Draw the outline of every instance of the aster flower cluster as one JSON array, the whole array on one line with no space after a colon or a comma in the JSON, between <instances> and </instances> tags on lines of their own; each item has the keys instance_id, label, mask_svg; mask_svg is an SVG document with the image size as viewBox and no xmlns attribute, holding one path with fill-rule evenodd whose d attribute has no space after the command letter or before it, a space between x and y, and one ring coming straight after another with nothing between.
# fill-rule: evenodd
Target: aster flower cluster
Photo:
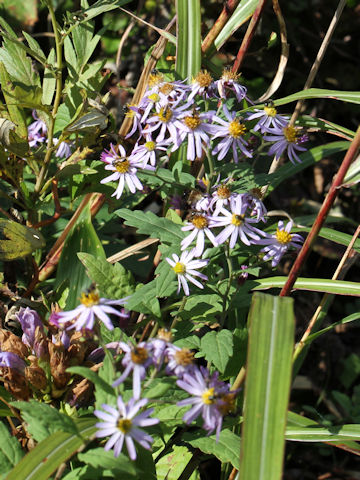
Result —
<instances>
[{"instance_id":1,"label":"aster flower cluster","mask_svg":"<svg viewBox=\"0 0 360 480\"><path fill-rule=\"evenodd\" d=\"M207 71L200 71L192 80L190 85L180 81L171 82L165 79L164 75L156 71L150 74L147 90L137 105L129 103L126 115L132 119L132 127L126 138L134 137L135 146L128 154L123 145L110 145L110 149L102 152L101 159L105 164L105 169L114 172L109 176L103 179L101 183L118 182L118 186L113 194L119 200L126 184L131 193L143 188L137 174L142 169L153 170L157 167L159 157L167 158L183 144L187 145L187 160L192 161L203 156L206 152L220 161L231 157L236 164L242 159L254 157L254 150L251 140L252 131L263 136L264 140L272 143L268 154L279 156L286 152L293 163L300 160L295 151L305 151L301 144L307 139L299 134L298 129L288 125L289 118L279 114L273 105L265 106L262 110L256 109L242 117L238 114L242 102L252 103L247 96L247 88L239 83L239 76L226 69L221 78L215 81ZM226 101L234 96L239 106L229 111ZM215 105L219 102L220 106L217 111L208 109L209 105Z\"/></svg>"},{"instance_id":2,"label":"aster flower cluster","mask_svg":"<svg viewBox=\"0 0 360 480\"><path fill-rule=\"evenodd\" d=\"M36 111L32 111L32 115L35 121L31 123L28 127L28 140L30 148L34 148L38 147L42 144L47 142L47 127L44 121L38 118ZM55 153L55 157L60 158L68 158L72 153L70 144L65 141L59 142L59 138L53 138L54 145L58 145Z\"/></svg>"}]
</instances>

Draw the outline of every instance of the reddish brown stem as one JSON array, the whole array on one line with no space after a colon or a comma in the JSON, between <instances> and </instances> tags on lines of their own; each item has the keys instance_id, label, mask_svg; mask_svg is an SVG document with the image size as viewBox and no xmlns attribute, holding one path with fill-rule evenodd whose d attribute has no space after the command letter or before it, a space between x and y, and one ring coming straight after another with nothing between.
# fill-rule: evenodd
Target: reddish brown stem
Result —
<instances>
[{"instance_id":1,"label":"reddish brown stem","mask_svg":"<svg viewBox=\"0 0 360 480\"><path fill-rule=\"evenodd\" d=\"M344 179L346 173L350 165L354 159L360 146L360 126L343 160L317 216L312 228L301 249L291 269L287 280L279 295L282 296L288 296L295 282L317 236L333 204Z\"/></svg>"},{"instance_id":2,"label":"reddish brown stem","mask_svg":"<svg viewBox=\"0 0 360 480\"><path fill-rule=\"evenodd\" d=\"M228 0L225 4L221 13L211 29L205 38L202 44L202 52L205 53L211 46L214 42L216 38L238 5L240 0Z\"/></svg>"},{"instance_id":3,"label":"reddish brown stem","mask_svg":"<svg viewBox=\"0 0 360 480\"><path fill-rule=\"evenodd\" d=\"M37 264L34 258L32 257L31 257L33 269L33 276L31 281L26 291L23 296L24 298L28 298L31 294L36 286L39 280L39 269Z\"/></svg>"},{"instance_id":4,"label":"reddish brown stem","mask_svg":"<svg viewBox=\"0 0 360 480\"><path fill-rule=\"evenodd\" d=\"M253 14L245 35L242 42L235 61L232 70L235 74L238 72L243 61L245 54L247 51L251 42L257 27L260 18L266 2L266 0L260 0Z\"/></svg>"}]
</instances>

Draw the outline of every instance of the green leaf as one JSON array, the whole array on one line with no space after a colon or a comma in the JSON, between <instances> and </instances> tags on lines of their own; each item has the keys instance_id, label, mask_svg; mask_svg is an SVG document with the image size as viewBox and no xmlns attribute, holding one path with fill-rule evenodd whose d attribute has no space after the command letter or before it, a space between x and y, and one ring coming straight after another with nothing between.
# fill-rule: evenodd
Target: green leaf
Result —
<instances>
[{"instance_id":1,"label":"green leaf","mask_svg":"<svg viewBox=\"0 0 360 480\"><path fill-rule=\"evenodd\" d=\"M55 65L56 57L54 48L52 48L47 59L47 64L49 67L44 68L43 84L42 89L43 93L42 94L42 103L45 105L51 105L52 101L55 91L56 86Z\"/></svg>"},{"instance_id":2,"label":"green leaf","mask_svg":"<svg viewBox=\"0 0 360 480\"><path fill-rule=\"evenodd\" d=\"M311 343L314 340L318 337L330 331L338 325L346 324L347 323L358 320L360 319L360 312L356 312L356 313L350 315L337 322L334 323L329 326L314 333L308 336L306 340L305 339L305 344Z\"/></svg>"},{"instance_id":3,"label":"green leaf","mask_svg":"<svg viewBox=\"0 0 360 480\"><path fill-rule=\"evenodd\" d=\"M174 223L167 218L159 217L149 211L145 213L139 210L131 211L125 209L121 209L114 212L117 215L125 220L125 225L131 226L137 228L139 234L144 234L153 238L159 238L161 242L171 245L174 244L178 245L185 236L181 229L180 225Z\"/></svg>"},{"instance_id":4,"label":"green leaf","mask_svg":"<svg viewBox=\"0 0 360 480\"><path fill-rule=\"evenodd\" d=\"M32 450L26 455L22 459L7 476L5 480L47 480L51 475L60 465L71 457L79 448L83 446L96 431L95 423L97 422L96 417L90 418L81 418L75 422L80 433L77 435L65 432L57 432L51 435L41 442Z\"/></svg>"},{"instance_id":5,"label":"green leaf","mask_svg":"<svg viewBox=\"0 0 360 480\"><path fill-rule=\"evenodd\" d=\"M286 430L286 439L305 442L321 442L319 441L334 443L350 440L359 441L360 439L360 425L351 424L349 425L338 425L326 428L318 425L305 427L296 427L288 426Z\"/></svg>"},{"instance_id":6,"label":"green leaf","mask_svg":"<svg viewBox=\"0 0 360 480\"><path fill-rule=\"evenodd\" d=\"M76 434L79 432L72 418L60 412L56 409L44 403L40 403L31 399L29 402L20 401L12 402L12 405L20 410L23 418L27 424L27 430L37 442L41 442L55 432L66 432Z\"/></svg>"},{"instance_id":7,"label":"green leaf","mask_svg":"<svg viewBox=\"0 0 360 480\"><path fill-rule=\"evenodd\" d=\"M84 9L82 13L82 18L79 23L83 23L87 22L93 18L104 13L121 7L131 0L99 0L88 8Z\"/></svg>"},{"instance_id":8,"label":"green leaf","mask_svg":"<svg viewBox=\"0 0 360 480\"><path fill-rule=\"evenodd\" d=\"M15 437L11 435L6 427L2 421L0 421L0 436L1 440L0 445L0 471L2 475L8 472L20 461L24 454L20 446L19 441Z\"/></svg>"},{"instance_id":9,"label":"green leaf","mask_svg":"<svg viewBox=\"0 0 360 480\"><path fill-rule=\"evenodd\" d=\"M292 356L294 344L294 324L293 299L285 297L275 297L263 294L254 294L248 319L249 329L249 337L246 367L246 378L241 452L239 476L239 480L280 480L281 476L285 443L284 438L291 379Z\"/></svg>"},{"instance_id":10,"label":"green leaf","mask_svg":"<svg viewBox=\"0 0 360 480\"><path fill-rule=\"evenodd\" d=\"M189 84L193 76L197 75L201 67L201 25L200 0L176 0L177 22L177 38L176 65L175 69L181 79L186 79Z\"/></svg>"},{"instance_id":11,"label":"green leaf","mask_svg":"<svg viewBox=\"0 0 360 480\"><path fill-rule=\"evenodd\" d=\"M130 310L134 310L138 312L148 314L153 314L156 318L161 318L161 311L159 301L156 296L156 281L151 282L142 286L135 291L130 298L127 303L127 308Z\"/></svg>"},{"instance_id":12,"label":"green leaf","mask_svg":"<svg viewBox=\"0 0 360 480\"><path fill-rule=\"evenodd\" d=\"M101 257L99 258L87 253L79 253L78 257L84 266L90 279L97 284L100 294L106 298L115 299L121 299L133 293L134 289L134 281L131 272L128 272L120 263L110 264L106 259Z\"/></svg>"},{"instance_id":13,"label":"green leaf","mask_svg":"<svg viewBox=\"0 0 360 480\"><path fill-rule=\"evenodd\" d=\"M170 256L174 249L167 249L164 252L161 248L162 260L158 266L155 271L156 277L155 281L156 283L156 296L160 298L168 297L175 293L177 286L177 276L170 266L166 260L166 257Z\"/></svg>"},{"instance_id":14,"label":"green leaf","mask_svg":"<svg viewBox=\"0 0 360 480\"><path fill-rule=\"evenodd\" d=\"M258 4L258 0L241 0L239 4L230 18L214 41L214 45L218 51L222 46L233 34L237 29L249 19L254 12Z\"/></svg>"},{"instance_id":15,"label":"green leaf","mask_svg":"<svg viewBox=\"0 0 360 480\"><path fill-rule=\"evenodd\" d=\"M39 44L33 37L23 30L22 33L24 37L27 41L29 46L32 51L34 57L37 58L41 59L45 64L46 60L46 57Z\"/></svg>"},{"instance_id":16,"label":"green leaf","mask_svg":"<svg viewBox=\"0 0 360 480\"><path fill-rule=\"evenodd\" d=\"M156 464L156 471L158 480L178 480L181 474L192 457L192 453L184 446L178 446L174 445L171 451L166 455L162 456Z\"/></svg>"},{"instance_id":17,"label":"green leaf","mask_svg":"<svg viewBox=\"0 0 360 480\"><path fill-rule=\"evenodd\" d=\"M314 88L310 88L276 100L274 102L275 106L279 106L296 101L300 99L319 98L326 98L338 100L346 102L360 104L360 91L343 91L323 89Z\"/></svg>"},{"instance_id":18,"label":"green leaf","mask_svg":"<svg viewBox=\"0 0 360 480\"><path fill-rule=\"evenodd\" d=\"M221 431L218 442L216 439L216 435L206 436L202 436L193 440L194 435L185 434L184 439L195 448L199 448L202 452L216 456L222 463L230 463L234 468L239 469L240 447L240 437L228 429L225 429Z\"/></svg>"},{"instance_id":19,"label":"green leaf","mask_svg":"<svg viewBox=\"0 0 360 480\"><path fill-rule=\"evenodd\" d=\"M113 451L106 451L102 448L94 448L87 452L78 454L79 460L103 472L102 473L101 478L108 475L112 477L136 478L137 473L133 463L125 454L121 453L118 457L114 457Z\"/></svg>"},{"instance_id":20,"label":"green leaf","mask_svg":"<svg viewBox=\"0 0 360 480\"><path fill-rule=\"evenodd\" d=\"M98 375L101 381L108 385L111 388L101 388L103 387L96 388L95 393L96 405L98 409L102 404L116 404L116 395L114 395L115 392L111 386L111 385L115 380L115 372L114 361L111 354L106 354L102 365L98 372Z\"/></svg>"},{"instance_id":21,"label":"green leaf","mask_svg":"<svg viewBox=\"0 0 360 480\"><path fill-rule=\"evenodd\" d=\"M205 359L210 362L222 373L224 372L229 359L233 353L233 334L229 330L223 329L218 332L214 331L209 332L204 335L201 340L201 350L205 355Z\"/></svg>"},{"instance_id":22,"label":"green leaf","mask_svg":"<svg viewBox=\"0 0 360 480\"><path fill-rule=\"evenodd\" d=\"M78 305L81 294L90 285L91 281L87 275L84 267L77 256L77 252L84 252L89 253L95 256L99 259L105 259L105 253L101 243L91 222L91 218L89 206L87 205L79 217L76 223L67 237L64 245L57 270L56 281L56 286L60 285L64 280L71 279L70 287L66 305L66 309L73 309Z\"/></svg>"},{"instance_id":23,"label":"green leaf","mask_svg":"<svg viewBox=\"0 0 360 480\"><path fill-rule=\"evenodd\" d=\"M346 246L348 246L353 236L342 232L341 232L325 227L323 227L319 232L319 236L327 239L336 243ZM293 231L296 232L303 232L301 231L310 232L312 228L305 227L294 227ZM360 241L358 238L354 244L353 248L360 253Z\"/></svg>"},{"instance_id":24,"label":"green leaf","mask_svg":"<svg viewBox=\"0 0 360 480\"><path fill-rule=\"evenodd\" d=\"M217 315L221 312L223 312L223 301L220 295L213 293L210 294L206 293L204 294L194 294L189 297L183 310L179 312L179 316L184 320L191 320L192 322L205 321L212 321L217 320Z\"/></svg>"},{"instance_id":25,"label":"green leaf","mask_svg":"<svg viewBox=\"0 0 360 480\"><path fill-rule=\"evenodd\" d=\"M6 239L0 240L0 259L3 260L10 261L25 257L37 249L43 248L45 245L45 240L41 233L37 230L23 225L14 221L5 219L0 219L0 231Z\"/></svg>"},{"instance_id":26,"label":"green leaf","mask_svg":"<svg viewBox=\"0 0 360 480\"><path fill-rule=\"evenodd\" d=\"M7 68L6 64L4 64L0 54L0 81L2 89L2 93L4 97L7 107L11 121L15 124L16 132L19 136L23 138L27 138L27 129L25 121L25 116L23 110L17 106L17 101L12 93L14 86L10 79ZM1 47L0 52L1 54Z\"/></svg>"},{"instance_id":27,"label":"green leaf","mask_svg":"<svg viewBox=\"0 0 360 480\"><path fill-rule=\"evenodd\" d=\"M309 278L303 278L299 277L295 283L293 289L298 290L302 290L315 291L343 295L360 296L360 287L359 283L346 281L326 279ZM282 288L287 280L287 277L277 277L273 277L254 280L254 284L259 284L251 289L253 290L262 290L272 288Z\"/></svg>"}]
</instances>

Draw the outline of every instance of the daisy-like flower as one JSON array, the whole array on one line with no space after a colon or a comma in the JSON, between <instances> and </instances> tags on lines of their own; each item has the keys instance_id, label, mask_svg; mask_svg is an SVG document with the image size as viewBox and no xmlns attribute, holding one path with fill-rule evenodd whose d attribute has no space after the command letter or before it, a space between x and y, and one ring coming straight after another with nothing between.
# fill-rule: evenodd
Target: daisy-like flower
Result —
<instances>
[{"instance_id":1,"label":"daisy-like flower","mask_svg":"<svg viewBox=\"0 0 360 480\"><path fill-rule=\"evenodd\" d=\"M288 125L284 127L278 127L268 130L269 135L264 135L264 140L269 141L274 143L270 148L268 152L269 155L274 155L279 159L285 150L291 162L294 164L297 162L301 163L301 160L295 151L306 151L307 149L299 145L307 140L307 135L300 135L300 130L293 126Z\"/></svg>"},{"instance_id":2,"label":"daisy-like flower","mask_svg":"<svg viewBox=\"0 0 360 480\"><path fill-rule=\"evenodd\" d=\"M213 121L221 125L211 125L209 127L213 135L211 139L222 138L216 147L212 151L213 155L218 155L217 159L222 160L228 152L231 147L232 149L235 163L238 163L239 159L237 149L239 148L245 156L250 158L253 156L247 148L248 142L243 138L246 133L246 125L236 118L236 112L230 113L225 105L223 105L223 111L227 119L227 121L217 116L213 116Z\"/></svg>"},{"instance_id":3,"label":"daisy-like flower","mask_svg":"<svg viewBox=\"0 0 360 480\"><path fill-rule=\"evenodd\" d=\"M122 397L118 395L117 402L117 408L103 403L101 406L104 411L95 409L94 413L102 422L96 423L97 431L95 434L97 438L110 437L103 448L107 451L113 448L115 457L118 457L122 450L124 440L131 460L135 460L137 455L134 440L146 449L150 449L153 438L145 432L140 427L148 427L159 423L159 419L149 418L153 411L153 409L146 410L138 414L139 410L143 408L148 403L148 399L142 399L138 401L132 397L127 404L123 402Z\"/></svg>"},{"instance_id":4,"label":"daisy-like flower","mask_svg":"<svg viewBox=\"0 0 360 480\"><path fill-rule=\"evenodd\" d=\"M205 214L207 213L194 212L193 211L188 222L182 229L184 231L192 231L186 238L182 240L181 245L181 250L185 250L192 242L196 237L196 246L193 252L194 256L198 257L202 255L205 247L205 234L214 246L218 246L217 240L213 234L210 229L217 226L217 224L210 215Z\"/></svg>"},{"instance_id":5,"label":"daisy-like flower","mask_svg":"<svg viewBox=\"0 0 360 480\"><path fill-rule=\"evenodd\" d=\"M96 318L103 322L106 327L112 331L114 327L109 316L111 314L121 317L124 315L121 312L113 307L113 305L124 305L128 297L120 300L111 300L100 297L96 290L90 289L90 290L81 294L80 300L81 304L73 310L53 313L50 317L50 322L57 326L64 324L69 324L65 329L69 330L74 328L78 331L84 329L92 330L94 327Z\"/></svg>"},{"instance_id":6,"label":"daisy-like flower","mask_svg":"<svg viewBox=\"0 0 360 480\"><path fill-rule=\"evenodd\" d=\"M276 232L273 234L267 235L265 239L262 239L255 243L262 245L267 245L260 252L267 252L263 259L265 261L272 259L271 267L275 267L279 262L282 257L288 249L292 247L296 249L300 249L303 242L302 236L298 234L291 234L291 230L293 226L293 222L289 221L285 227L284 222L280 219Z\"/></svg>"},{"instance_id":7,"label":"daisy-like flower","mask_svg":"<svg viewBox=\"0 0 360 480\"><path fill-rule=\"evenodd\" d=\"M218 371L211 376L206 368L200 367L200 369L196 369L191 373L185 373L182 379L176 382L178 386L193 396L177 403L177 406L192 405L192 408L184 415L183 419L188 425L200 415L201 415L204 421L203 427L209 434L216 429L217 441L221 430L223 416L231 411L234 406L234 400L236 392L231 392L228 384L218 380Z\"/></svg>"},{"instance_id":8,"label":"daisy-like flower","mask_svg":"<svg viewBox=\"0 0 360 480\"><path fill-rule=\"evenodd\" d=\"M186 112L182 118L182 123L178 126L181 144L186 138L188 142L187 151L187 159L192 161L202 156L203 146L208 147L210 142L208 132L212 130L209 124L212 120L213 112L209 112L199 113L195 110Z\"/></svg>"},{"instance_id":9,"label":"daisy-like flower","mask_svg":"<svg viewBox=\"0 0 360 480\"><path fill-rule=\"evenodd\" d=\"M257 244L260 239L259 234L263 235L262 231L251 225L251 223L257 222L256 218L247 218L246 215L249 205L245 194L238 194L230 199L230 211L224 208L221 209L219 213L224 215L222 216L217 216L215 220L216 222L216 226L223 226L225 227L223 231L219 233L216 239L219 245L225 242L230 236L230 248L234 247L238 238L246 245L253 243Z\"/></svg>"},{"instance_id":10,"label":"daisy-like flower","mask_svg":"<svg viewBox=\"0 0 360 480\"><path fill-rule=\"evenodd\" d=\"M227 181L213 186L214 190L212 194L212 198L210 202L210 209L214 209L213 216L217 216L220 210L224 207L229 205L230 199L237 195L231 192L231 189L227 185Z\"/></svg>"},{"instance_id":11,"label":"daisy-like flower","mask_svg":"<svg viewBox=\"0 0 360 480\"><path fill-rule=\"evenodd\" d=\"M146 135L146 142L142 144L136 144L128 159L138 163L142 162L142 167L145 168L148 163L155 168L156 164L156 152L166 152L169 146L170 142L169 140L164 140L159 142L152 139L150 135Z\"/></svg>"},{"instance_id":12,"label":"daisy-like flower","mask_svg":"<svg viewBox=\"0 0 360 480\"><path fill-rule=\"evenodd\" d=\"M187 99L189 101L193 99L197 95L205 96L206 98L210 98L214 96L213 94L214 86L213 79L207 70L201 70L192 80L191 91Z\"/></svg>"},{"instance_id":13,"label":"daisy-like flower","mask_svg":"<svg viewBox=\"0 0 360 480\"><path fill-rule=\"evenodd\" d=\"M267 212L266 208L260 197L261 197L261 190L254 188L248 193L244 194L244 201L247 201L250 212L251 217L256 219L257 222L261 221L266 222L266 218Z\"/></svg>"},{"instance_id":14,"label":"daisy-like flower","mask_svg":"<svg viewBox=\"0 0 360 480\"><path fill-rule=\"evenodd\" d=\"M182 378L185 373L190 373L196 368L194 362L194 352L186 348L180 348L170 343L166 349L166 354L168 361L165 371L166 375L175 375L179 378Z\"/></svg>"},{"instance_id":15,"label":"daisy-like flower","mask_svg":"<svg viewBox=\"0 0 360 480\"><path fill-rule=\"evenodd\" d=\"M253 113L248 116L247 119L248 120L258 119L258 121L253 128L254 131L260 130L261 134L267 132L272 128L284 128L287 124L289 120L288 116L283 116L278 114L276 109L271 101L269 104L265 105L263 109L255 109Z\"/></svg>"},{"instance_id":16,"label":"daisy-like flower","mask_svg":"<svg viewBox=\"0 0 360 480\"><path fill-rule=\"evenodd\" d=\"M175 254L172 255L173 259L167 257L166 260L170 265L178 278L178 286L177 293L179 293L181 288L182 287L186 296L190 294L189 290L188 281L192 283L198 287L202 289L204 288L200 282L194 278L194 276L198 277L205 281L209 280L207 276L197 271L197 269L204 267L208 264L209 260L202 259L194 259L194 249L190 251L183 251L180 258Z\"/></svg>"},{"instance_id":17,"label":"daisy-like flower","mask_svg":"<svg viewBox=\"0 0 360 480\"><path fill-rule=\"evenodd\" d=\"M157 141L160 142L164 140L167 133L169 134L171 141L174 145L171 151L175 151L180 146L181 142L179 134L179 129L182 125L179 119L183 112L184 107L186 106L188 109L188 105L185 105L181 107L177 107L172 105L167 105L163 107L156 107L156 114L149 118L147 121L148 126L146 130L149 133L159 130Z\"/></svg>"},{"instance_id":18,"label":"daisy-like flower","mask_svg":"<svg viewBox=\"0 0 360 480\"><path fill-rule=\"evenodd\" d=\"M148 88L144 96L145 97L156 93L160 96L162 100L166 100L166 104L170 101L180 101L190 88L184 81L178 81L168 82L162 73L155 71L149 75L148 84Z\"/></svg>"},{"instance_id":19,"label":"daisy-like flower","mask_svg":"<svg viewBox=\"0 0 360 480\"><path fill-rule=\"evenodd\" d=\"M141 391L141 381L146 377L146 369L153 363L152 352L152 345L145 342L141 342L136 346L128 344L124 342L119 342L119 346L125 353L122 364L125 368L121 376L113 383L113 387L120 385L129 375L133 370L133 395L135 399L139 399Z\"/></svg>"},{"instance_id":20,"label":"daisy-like flower","mask_svg":"<svg viewBox=\"0 0 360 480\"><path fill-rule=\"evenodd\" d=\"M137 169L141 167L141 165L138 160L136 161L126 156L126 151L121 145L117 145L117 152L113 144L110 145L110 150L106 150L101 155L100 160L106 163L105 169L114 172L109 176L103 179L102 179L100 183L105 184L112 181L119 181L118 186L112 195L119 199L124 191L125 183L132 194L138 190L142 190L143 186L137 176ZM145 166L146 169L153 169L153 167Z\"/></svg>"},{"instance_id":21,"label":"daisy-like flower","mask_svg":"<svg viewBox=\"0 0 360 480\"><path fill-rule=\"evenodd\" d=\"M220 97L226 99L228 91L234 92L236 97L239 103L246 97L247 89L238 82L240 75L233 72L229 69L225 69L220 79L215 82L215 85L219 93ZM247 98L248 102L250 100Z\"/></svg>"}]
</instances>

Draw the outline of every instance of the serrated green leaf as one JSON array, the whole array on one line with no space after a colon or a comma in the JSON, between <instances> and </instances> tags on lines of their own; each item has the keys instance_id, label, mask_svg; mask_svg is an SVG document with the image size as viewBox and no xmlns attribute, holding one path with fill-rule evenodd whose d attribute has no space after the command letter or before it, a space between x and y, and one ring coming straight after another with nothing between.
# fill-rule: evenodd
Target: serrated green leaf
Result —
<instances>
[{"instance_id":1,"label":"serrated green leaf","mask_svg":"<svg viewBox=\"0 0 360 480\"><path fill-rule=\"evenodd\" d=\"M157 318L161 318L161 311L159 301L156 296L156 283L157 282L153 281L149 283L140 287L132 294L127 303L127 308L130 310L134 310L139 313L152 314Z\"/></svg>"},{"instance_id":2,"label":"serrated green leaf","mask_svg":"<svg viewBox=\"0 0 360 480\"><path fill-rule=\"evenodd\" d=\"M81 294L92 283L89 278L83 265L78 258L77 254L80 252L90 253L101 261L101 259L105 259L105 253L101 243L91 222L91 218L89 206L87 205L79 217L76 223L67 237L64 245L57 270L56 281L56 285L60 285L64 280L71 279L70 287L66 305L66 309L70 309L74 308L78 305Z\"/></svg>"},{"instance_id":3,"label":"serrated green leaf","mask_svg":"<svg viewBox=\"0 0 360 480\"><path fill-rule=\"evenodd\" d=\"M282 473L282 467L285 443L284 436L287 414L291 378L292 356L294 344L294 324L293 299L285 297L275 297L263 294L254 294L248 319L249 329L249 337L246 367L246 377L242 439L239 476L240 480L280 480Z\"/></svg>"},{"instance_id":4,"label":"serrated green leaf","mask_svg":"<svg viewBox=\"0 0 360 480\"><path fill-rule=\"evenodd\" d=\"M96 417L90 418L81 418L76 421L76 425L79 431L79 435L63 432L57 432L51 435L41 442L32 450L20 460L7 476L5 480L47 480L51 475L61 464L72 456L80 447L84 445L87 441L96 431L95 423L97 422Z\"/></svg>"},{"instance_id":5,"label":"serrated green leaf","mask_svg":"<svg viewBox=\"0 0 360 480\"><path fill-rule=\"evenodd\" d=\"M202 452L216 456L222 463L230 463L234 468L239 469L240 441L240 437L227 429L221 431L218 442L216 439L216 435L206 436L202 436L193 440L193 435L185 434L184 439L195 448L199 448Z\"/></svg>"},{"instance_id":6,"label":"serrated green leaf","mask_svg":"<svg viewBox=\"0 0 360 480\"><path fill-rule=\"evenodd\" d=\"M114 457L113 451L106 451L102 448L94 448L87 452L78 454L79 460L103 472L101 476L106 476L104 470L108 470L110 475L115 477L120 476L124 476L124 478L135 478L137 474L134 464L125 454L121 453L118 457Z\"/></svg>"},{"instance_id":7,"label":"serrated green leaf","mask_svg":"<svg viewBox=\"0 0 360 480\"><path fill-rule=\"evenodd\" d=\"M223 329L218 332L214 331L209 332L204 335L201 340L201 350L205 355L205 359L213 364L216 368L218 370L223 373L225 369L229 359L233 353L233 334L229 330Z\"/></svg>"},{"instance_id":8,"label":"serrated green leaf","mask_svg":"<svg viewBox=\"0 0 360 480\"><path fill-rule=\"evenodd\" d=\"M20 401L12 402L12 405L20 410L22 417L27 424L27 430L37 442L40 442L56 432L66 432L76 434L78 433L77 428L73 420L68 416L60 412L56 409L47 404L38 402L31 399L29 402Z\"/></svg>"},{"instance_id":9,"label":"serrated green leaf","mask_svg":"<svg viewBox=\"0 0 360 480\"><path fill-rule=\"evenodd\" d=\"M24 37L27 41L29 46L33 53L33 57L41 59L44 62L46 62L46 57L39 44L33 37L23 30L22 33Z\"/></svg>"},{"instance_id":10,"label":"serrated green leaf","mask_svg":"<svg viewBox=\"0 0 360 480\"><path fill-rule=\"evenodd\" d=\"M346 281L326 279L308 278L299 277L292 288L298 290L302 290L315 291L343 295L360 296L360 287L359 283ZM282 277L273 277L254 280L254 284L258 284L251 290L261 290L273 288L282 288L287 280L287 277Z\"/></svg>"},{"instance_id":11,"label":"serrated green leaf","mask_svg":"<svg viewBox=\"0 0 360 480\"><path fill-rule=\"evenodd\" d=\"M145 234L153 238L159 238L161 242L171 245L174 244L178 245L185 236L181 229L180 225L174 223L170 220L166 218L156 216L156 215L149 211L145 213L139 210L131 211L125 209L121 209L114 212L117 215L125 220L124 224L137 228L139 234Z\"/></svg>"},{"instance_id":12,"label":"serrated green leaf","mask_svg":"<svg viewBox=\"0 0 360 480\"><path fill-rule=\"evenodd\" d=\"M11 435L5 425L0 420L0 436L1 440L0 445L0 471L2 475L10 471L20 460L24 455L19 442L16 438Z\"/></svg>"},{"instance_id":13,"label":"serrated green leaf","mask_svg":"<svg viewBox=\"0 0 360 480\"><path fill-rule=\"evenodd\" d=\"M218 295L214 293L210 294L206 293L207 294L194 294L189 297L183 310L179 312L179 316L184 320L200 321L202 320L211 321L215 320L218 313L223 312L223 303L222 298Z\"/></svg>"}]
</instances>

